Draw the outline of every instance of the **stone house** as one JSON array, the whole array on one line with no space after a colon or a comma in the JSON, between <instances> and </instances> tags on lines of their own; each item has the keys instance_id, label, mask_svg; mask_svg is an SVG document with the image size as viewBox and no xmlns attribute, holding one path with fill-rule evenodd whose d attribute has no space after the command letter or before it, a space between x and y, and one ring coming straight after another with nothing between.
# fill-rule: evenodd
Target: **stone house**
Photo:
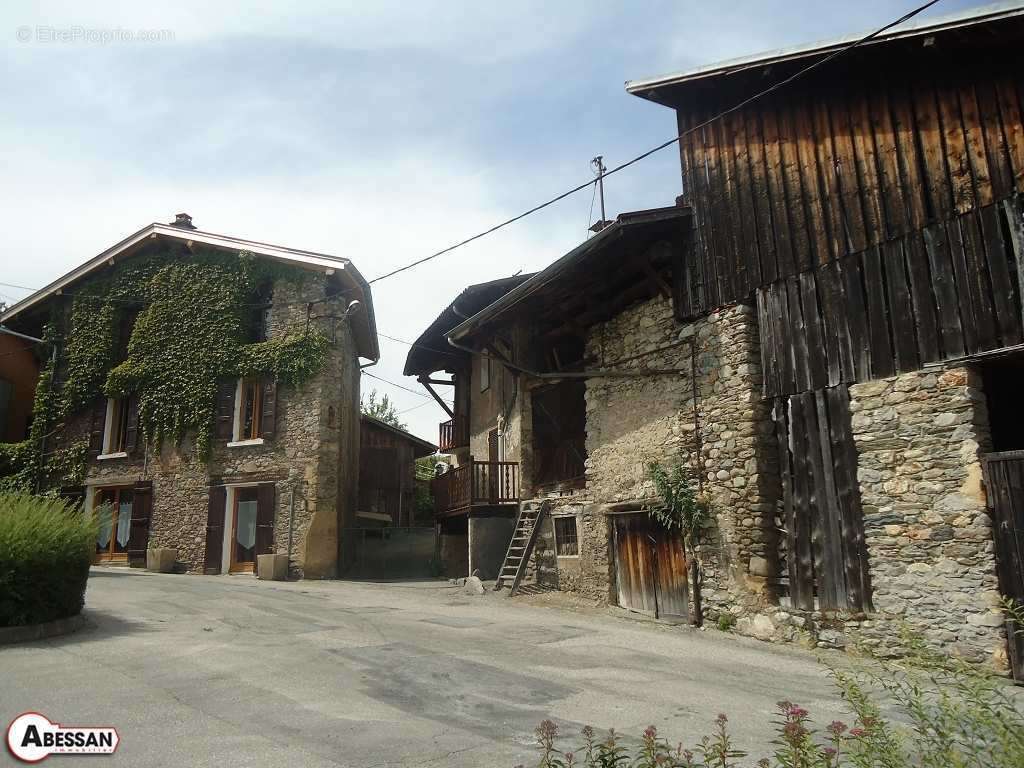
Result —
<instances>
[{"instance_id":1,"label":"stone house","mask_svg":"<svg viewBox=\"0 0 1024 768\"><path fill-rule=\"evenodd\" d=\"M1024 9L1014 3L895 29L721 118L717 115L849 42L803 47L627 84L629 92L677 110L683 195L676 207L622 215L596 236L445 333L452 345L513 375L515 399L502 414L502 440L519 447L521 511L546 506L528 578L645 613L694 620L702 613L760 638L841 646L856 642L896 652L900 627L908 624L936 648L1022 675L1021 636L1008 635L1000 598L1024 599L1024 569L1011 543L1024 532L1024 437L1018 393L1024 378L1024 136L1022 95L1012 62L1024 38ZM653 529L644 510L657 501L647 464L688 466L713 512L695 555L702 567L696 584L679 543Z\"/></svg>"},{"instance_id":2,"label":"stone house","mask_svg":"<svg viewBox=\"0 0 1024 768\"><path fill-rule=\"evenodd\" d=\"M379 358L370 286L348 259L196 230L187 214L179 214L174 224L150 224L8 309L0 318L9 327L37 337L47 333L56 364L40 377L40 393L50 392L52 421L38 438L43 458L32 477L38 487L54 487L104 513L96 559L143 565L148 549L173 548L179 566L192 573L252 572L258 554L286 555L292 576L322 578L336 575L343 546L341 530L354 524L358 484L360 359ZM161 375L146 374L185 353L186 363ZM180 404L184 387L195 388L196 398ZM181 426L165 426L166 412ZM111 383L120 374L129 385Z\"/></svg>"}]
</instances>

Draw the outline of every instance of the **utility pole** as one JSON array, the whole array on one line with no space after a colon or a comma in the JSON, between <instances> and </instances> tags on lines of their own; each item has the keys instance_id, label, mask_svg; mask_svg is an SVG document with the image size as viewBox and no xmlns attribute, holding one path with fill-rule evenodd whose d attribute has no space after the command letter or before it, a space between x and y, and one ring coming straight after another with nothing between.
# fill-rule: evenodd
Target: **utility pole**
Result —
<instances>
[{"instance_id":1,"label":"utility pole","mask_svg":"<svg viewBox=\"0 0 1024 768\"><path fill-rule=\"evenodd\" d=\"M598 155L590 162L597 175L597 182L600 199L600 209L601 215L599 221L590 227L590 230L596 233L601 231L607 226L612 223L606 219L605 201L603 180L607 169L603 162L603 156Z\"/></svg>"}]
</instances>

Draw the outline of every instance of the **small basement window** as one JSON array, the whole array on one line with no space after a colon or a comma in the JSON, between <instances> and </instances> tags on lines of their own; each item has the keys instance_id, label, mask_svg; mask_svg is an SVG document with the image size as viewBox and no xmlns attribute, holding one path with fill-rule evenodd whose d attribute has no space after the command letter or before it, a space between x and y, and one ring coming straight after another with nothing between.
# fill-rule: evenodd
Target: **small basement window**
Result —
<instances>
[{"instance_id":1,"label":"small basement window","mask_svg":"<svg viewBox=\"0 0 1024 768\"><path fill-rule=\"evenodd\" d=\"M577 556L579 552L578 545L578 535L577 518L573 516L564 516L562 517L553 517L555 536L556 552L558 556Z\"/></svg>"}]
</instances>

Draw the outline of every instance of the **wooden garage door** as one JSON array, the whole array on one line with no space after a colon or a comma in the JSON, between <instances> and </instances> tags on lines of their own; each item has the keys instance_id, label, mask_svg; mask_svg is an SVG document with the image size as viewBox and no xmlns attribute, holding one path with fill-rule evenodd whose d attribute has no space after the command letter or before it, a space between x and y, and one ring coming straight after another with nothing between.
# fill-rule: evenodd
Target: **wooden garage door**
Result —
<instances>
[{"instance_id":1,"label":"wooden garage door","mask_svg":"<svg viewBox=\"0 0 1024 768\"><path fill-rule=\"evenodd\" d=\"M681 540L678 534L669 533L652 521L646 512L613 516L613 540L618 604L623 608L653 617L686 620L688 616L688 588L686 578L686 563Z\"/></svg>"}]
</instances>

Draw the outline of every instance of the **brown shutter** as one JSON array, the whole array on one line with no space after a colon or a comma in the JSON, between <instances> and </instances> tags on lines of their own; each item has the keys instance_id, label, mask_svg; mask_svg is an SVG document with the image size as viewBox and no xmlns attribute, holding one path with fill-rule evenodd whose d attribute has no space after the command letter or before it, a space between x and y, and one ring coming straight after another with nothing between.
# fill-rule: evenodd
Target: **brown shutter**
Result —
<instances>
[{"instance_id":1,"label":"brown shutter","mask_svg":"<svg viewBox=\"0 0 1024 768\"><path fill-rule=\"evenodd\" d=\"M260 381L262 388L262 409L260 429L260 437L269 438L274 436L276 424L276 405L277 383L272 379L267 378Z\"/></svg>"},{"instance_id":2,"label":"brown shutter","mask_svg":"<svg viewBox=\"0 0 1024 768\"><path fill-rule=\"evenodd\" d=\"M206 532L206 543L204 569L205 574L221 574L226 501L226 488L222 486L211 486L209 490L208 513Z\"/></svg>"},{"instance_id":3,"label":"brown shutter","mask_svg":"<svg viewBox=\"0 0 1024 768\"><path fill-rule=\"evenodd\" d=\"M218 383L216 406L216 429L215 433L217 439L229 440L233 439L233 432L235 409L235 397L237 386L237 382L233 380L223 380Z\"/></svg>"},{"instance_id":4,"label":"brown shutter","mask_svg":"<svg viewBox=\"0 0 1024 768\"><path fill-rule=\"evenodd\" d=\"M257 486L257 516L255 546L256 555L273 553L273 532L276 507L275 500L276 487L274 483L262 483Z\"/></svg>"},{"instance_id":5,"label":"brown shutter","mask_svg":"<svg viewBox=\"0 0 1024 768\"><path fill-rule=\"evenodd\" d=\"M106 418L107 402L106 398L99 398L94 402L91 419L89 446L89 452L94 455L100 454L103 449L104 431Z\"/></svg>"},{"instance_id":6,"label":"brown shutter","mask_svg":"<svg viewBox=\"0 0 1024 768\"><path fill-rule=\"evenodd\" d=\"M133 486L133 499L132 514L127 552L129 563L132 567L145 567L146 561L146 551L148 543L152 505L152 481L138 482Z\"/></svg>"},{"instance_id":7,"label":"brown shutter","mask_svg":"<svg viewBox=\"0 0 1024 768\"><path fill-rule=\"evenodd\" d=\"M125 429L125 451L130 454L134 453L138 445L138 435L139 407L138 396L129 396L127 412L127 419Z\"/></svg>"}]
</instances>

